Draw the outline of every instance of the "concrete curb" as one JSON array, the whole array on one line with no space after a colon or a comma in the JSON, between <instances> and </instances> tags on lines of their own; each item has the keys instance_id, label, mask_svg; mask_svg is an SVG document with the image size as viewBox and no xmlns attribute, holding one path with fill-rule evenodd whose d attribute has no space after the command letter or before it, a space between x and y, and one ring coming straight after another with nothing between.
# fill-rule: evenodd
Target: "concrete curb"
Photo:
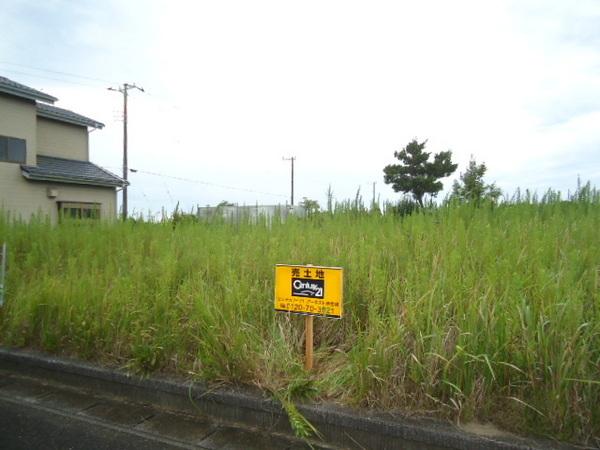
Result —
<instances>
[{"instance_id":1,"label":"concrete curb","mask_svg":"<svg viewBox=\"0 0 600 450\"><path fill-rule=\"evenodd\" d=\"M0 367L5 367L94 390L101 390L110 395L128 398L134 401L156 404L166 408L193 413L203 413L222 421L239 423L273 432L292 433L287 418L280 405L256 389L223 388L211 389L200 383L186 382L156 377L142 378L128 374L122 371L98 366L77 360L61 358L41 353L0 347ZM468 450L582 449L579 447L550 441L508 437L486 437L466 432L446 422L423 419L414 419L374 413L362 410L353 410L332 405L300 404L297 409L322 433L325 442L346 448L369 449L423 449L438 450L445 449Z\"/></svg>"}]
</instances>

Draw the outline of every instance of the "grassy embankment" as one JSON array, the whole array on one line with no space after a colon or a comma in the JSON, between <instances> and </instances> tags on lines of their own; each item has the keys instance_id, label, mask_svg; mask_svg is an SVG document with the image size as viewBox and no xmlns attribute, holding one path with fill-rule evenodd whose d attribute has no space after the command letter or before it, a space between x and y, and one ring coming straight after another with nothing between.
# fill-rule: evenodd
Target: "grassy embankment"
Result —
<instances>
[{"instance_id":1,"label":"grassy embankment","mask_svg":"<svg viewBox=\"0 0 600 450\"><path fill-rule=\"evenodd\" d=\"M10 250L7 301L0 316L0 341L3 345L32 347L147 372L160 370L208 380L254 384L275 393L307 394L365 407L418 412L462 420L490 420L510 430L534 432L582 442L600 438L600 201L596 194L580 201L486 207L452 206L400 218L349 211L267 226L189 223L64 224L56 228L35 221L29 225L0 223L0 241L7 240ZM274 264L279 263L307 263L345 267L345 316L342 320L316 319L316 368L309 376L302 370L302 319L272 312Z\"/></svg>"}]
</instances>

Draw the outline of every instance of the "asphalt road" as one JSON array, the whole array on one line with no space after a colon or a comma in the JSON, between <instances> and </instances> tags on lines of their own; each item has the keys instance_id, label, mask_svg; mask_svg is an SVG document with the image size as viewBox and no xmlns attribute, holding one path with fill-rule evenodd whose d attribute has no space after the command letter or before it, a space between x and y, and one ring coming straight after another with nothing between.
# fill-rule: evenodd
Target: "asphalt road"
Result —
<instances>
[{"instance_id":1,"label":"asphalt road","mask_svg":"<svg viewBox=\"0 0 600 450\"><path fill-rule=\"evenodd\" d=\"M43 379L30 377L6 370L0 370L0 449L59 450L141 449L145 450L164 449L252 450L300 450L309 448L305 443L282 436L218 422L208 416L192 416L177 412L164 410L149 404L132 403L118 398L104 396L101 392L91 392L60 384L50 383Z\"/></svg>"},{"instance_id":2,"label":"asphalt road","mask_svg":"<svg viewBox=\"0 0 600 450\"><path fill-rule=\"evenodd\" d=\"M25 450L46 449L50 450L83 449L95 450L112 449L143 449L147 450L193 448L180 444L176 444L165 440L149 439L114 427L98 421L91 421L84 418L59 413L36 405L0 399L0 449L21 449Z\"/></svg>"}]
</instances>

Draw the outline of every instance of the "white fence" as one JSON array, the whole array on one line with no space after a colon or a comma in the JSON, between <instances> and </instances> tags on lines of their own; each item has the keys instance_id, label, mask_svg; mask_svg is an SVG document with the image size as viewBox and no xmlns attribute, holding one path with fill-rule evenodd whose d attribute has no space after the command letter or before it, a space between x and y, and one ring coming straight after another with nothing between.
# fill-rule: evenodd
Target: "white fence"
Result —
<instances>
[{"instance_id":1,"label":"white fence","mask_svg":"<svg viewBox=\"0 0 600 450\"><path fill-rule=\"evenodd\" d=\"M237 205L231 206L203 207L197 207L197 217L201 220L222 219L236 223L245 222L256 223L260 220L265 220L270 224L274 218L278 218L282 221L286 220L288 216L292 215L302 218L306 216L306 211L304 207L300 206L276 205L261 205L249 206L245 205L241 206Z\"/></svg>"}]
</instances>

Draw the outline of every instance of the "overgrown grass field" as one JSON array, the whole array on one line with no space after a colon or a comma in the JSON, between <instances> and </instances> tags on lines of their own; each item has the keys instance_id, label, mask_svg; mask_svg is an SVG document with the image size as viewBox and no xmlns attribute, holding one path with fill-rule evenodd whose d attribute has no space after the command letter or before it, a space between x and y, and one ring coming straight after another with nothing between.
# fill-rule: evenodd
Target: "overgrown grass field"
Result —
<instances>
[{"instance_id":1,"label":"overgrown grass field","mask_svg":"<svg viewBox=\"0 0 600 450\"><path fill-rule=\"evenodd\" d=\"M0 219L0 240L9 244L6 302L0 314L0 343L6 346L29 347L119 366L146 373L161 371L208 381L251 384L286 398L305 395L351 405L465 420L491 421L507 429L590 443L600 436L600 202L597 195L574 201L524 202L476 208L468 205L443 206L402 217L350 210L273 224L244 224L180 222L66 223L54 227L38 220L25 225ZM331 265L345 268L345 312L342 320L315 319L315 368L310 374L303 371L303 318L273 311L274 267L276 263Z\"/></svg>"}]
</instances>

